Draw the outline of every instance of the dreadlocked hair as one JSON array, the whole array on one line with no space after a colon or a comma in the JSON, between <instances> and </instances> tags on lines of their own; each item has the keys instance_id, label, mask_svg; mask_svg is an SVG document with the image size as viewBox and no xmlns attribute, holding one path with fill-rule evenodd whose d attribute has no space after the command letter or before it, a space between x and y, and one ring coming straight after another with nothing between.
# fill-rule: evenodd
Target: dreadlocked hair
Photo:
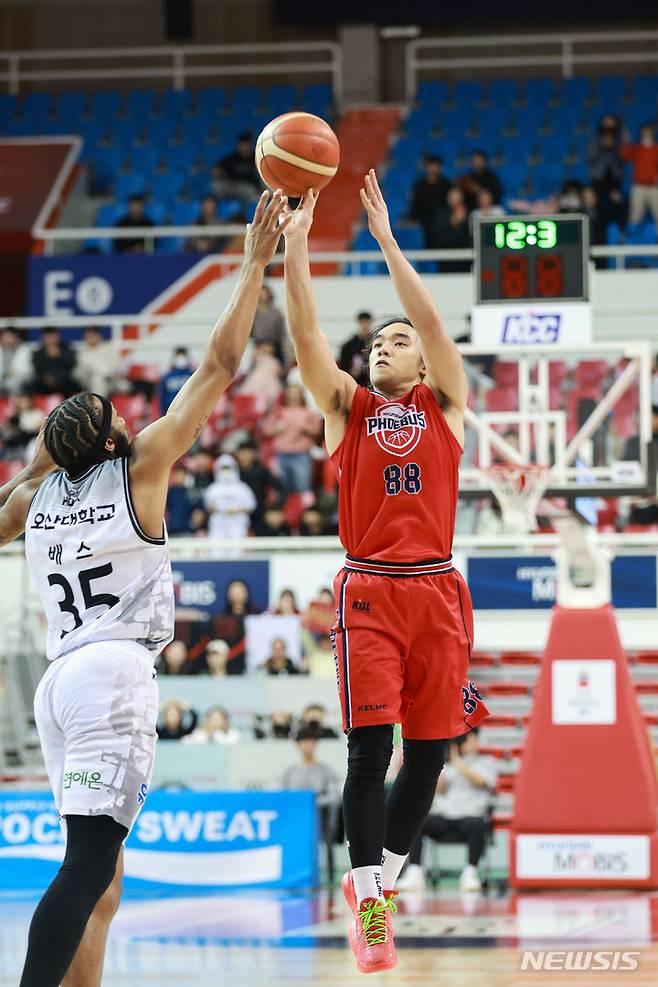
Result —
<instances>
[{"instance_id":1,"label":"dreadlocked hair","mask_svg":"<svg viewBox=\"0 0 658 987\"><path fill-rule=\"evenodd\" d=\"M82 392L66 400L50 413L45 426L44 441L46 449L56 464L74 476L79 463L83 463L90 453L102 427L103 411L97 398L90 392ZM99 455L99 461L106 457Z\"/></svg>"}]
</instances>

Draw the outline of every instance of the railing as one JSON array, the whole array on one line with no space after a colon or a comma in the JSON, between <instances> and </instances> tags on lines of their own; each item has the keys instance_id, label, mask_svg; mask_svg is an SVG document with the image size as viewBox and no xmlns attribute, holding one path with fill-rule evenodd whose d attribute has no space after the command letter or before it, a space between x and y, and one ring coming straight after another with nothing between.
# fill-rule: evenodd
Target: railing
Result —
<instances>
[{"instance_id":1,"label":"railing","mask_svg":"<svg viewBox=\"0 0 658 987\"><path fill-rule=\"evenodd\" d=\"M246 233L246 226L239 224L219 224L215 226L199 226L125 227L101 228L93 227L50 229L36 226L32 231L35 239L44 241L46 255L56 254L56 244L61 243L81 244L88 239L145 239L146 252L154 253L156 239L167 237L187 238L196 236L205 238L240 235ZM362 263L383 263L383 256L377 251L325 251L311 253L311 263L343 264L350 273L360 273L353 267ZM658 244L652 245L634 245L594 246L589 250L592 258L615 258L615 268L623 267L624 258L643 257L658 257ZM473 261L474 251L470 248L441 250L407 250L404 255L411 261ZM229 268L242 261L242 253L217 254L219 263Z\"/></svg>"},{"instance_id":2,"label":"railing","mask_svg":"<svg viewBox=\"0 0 658 987\"><path fill-rule=\"evenodd\" d=\"M25 83L80 82L119 80L129 81L160 80L178 90L182 89L193 79L267 76L322 75L331 77L335 102L339 107L342 103L343 81L341 48L336 42L290 42L274 44L249 44L70 49L28 50L0 53L0 83L5 83L10 93L17 94Z\"/></svg>"},{"instance_id":3,"label":"railing","mask_svg":"<svg viewBox=\"0 0 658 987\"><path fill-rule=\"evenodd\" d=\"M434 76L454 72L482 75L482 70L497 69L524 70L535 67L543 74L548 69L555 68L565 78L572 76L575 68L595 66L637 66L645 63L658 64L658 30L620 32L614 31L585 33L454 37L441 39L429 38L411 41L406 48L406 96L409 103L413 102L419 73L431 70ZM420 52L433 52L422 57Z\"/></svg>"}]
</instances>

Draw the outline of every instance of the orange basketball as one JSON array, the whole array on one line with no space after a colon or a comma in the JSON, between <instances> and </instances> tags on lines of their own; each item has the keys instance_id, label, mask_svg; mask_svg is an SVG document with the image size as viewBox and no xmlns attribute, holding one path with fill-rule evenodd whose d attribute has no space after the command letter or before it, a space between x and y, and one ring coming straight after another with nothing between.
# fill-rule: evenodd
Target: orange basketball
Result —
<instances>
[{"instance_id":1,"label":"orange basketball","mask_svg":"<svg viewBox=\"0 0 658 987\"><path fill-rule=\"evenodd\" d=\"M321 189L328 184L337 171L340 154L339 141L331 128L323 119L302 111L284 114L271 121L259 135L256 145L255 160L261 178L270 189L280 188L287 195L293 197L303 196L309 188Z\"/></svg>"}]
</instances>

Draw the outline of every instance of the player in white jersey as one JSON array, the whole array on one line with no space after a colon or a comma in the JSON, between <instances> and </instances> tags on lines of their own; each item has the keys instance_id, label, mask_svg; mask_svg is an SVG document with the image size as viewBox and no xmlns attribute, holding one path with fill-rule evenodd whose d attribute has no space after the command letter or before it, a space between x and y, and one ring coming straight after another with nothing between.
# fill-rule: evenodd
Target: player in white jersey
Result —
<instances>
[{"instance_id":1,"label":"player in white jersey","mask_svg":"<svg viewBox=\"0 0 658 987\"><path fill-rule=\"evenodd\" d=\"M25 533L27 559L48 617L47 658L51 661L35 695L35 717L55 801L66 828L65 861L33 914L21 987L99 987L107 932L120 900L123 844L146 796L153 766L157 704L154 658L173 636L174 605L164 517L170 467L191 447L238 368L248 340L267 264L271 261L286 220L282 221L283 195L262 196L246 238L244 262L232 298L210 336L202 362L163 416L130 440L125 423L107 399L86 391L67 400L49 415L42 438L51 463L41 449L32 467L25 471L0 510L0 546Z\"/></svg>"}]
</instances>

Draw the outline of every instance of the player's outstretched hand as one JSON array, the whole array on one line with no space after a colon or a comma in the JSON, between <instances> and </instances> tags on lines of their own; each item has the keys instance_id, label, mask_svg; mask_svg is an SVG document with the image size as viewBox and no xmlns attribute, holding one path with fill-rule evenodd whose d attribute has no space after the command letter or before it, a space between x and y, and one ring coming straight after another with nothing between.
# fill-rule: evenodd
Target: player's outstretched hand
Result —
<instances>
[{"instance_id":1,"label":"player's outstretched hand","mask_svg":"<svg viewBox=\"0 0 658 987\"><path fill-rule=\"evenodd\" d=\"M282 191L278 189L270 195L267 191L262 194L257 205L252 222L248 225L244 248L245 262L254 261L265 268L273 258L281 235L290 221L289 217L283 215L287 200Z\"/></svg>"},{"instance_id":2,"label":"player's outstretched hand","mask_svg":"<svg viewBox=\"0 0 658 987\"><path fill-rule=\"evenodd\" d=\"M285 238L287 243L307 240L312 225L314 210L320 193L314 189L309 189L307 193L300 201L296 209L292 210L287 204L283 212L290 224L285 228Z\"/></svg>"},{"instance_id":3,"label":"player's outstretched hand","mask_svg":"<svg viewBox=\"0 0 658 987\"><path fill-rule=\"evenodd\" d=\"M374 168L370 170L364 179L364 187L360 191L361 201L367 213L369 230L375 239L381 244L383 240L392 237L392 233L386 204L379 186Z\"/></svg>"}]
</instances>

